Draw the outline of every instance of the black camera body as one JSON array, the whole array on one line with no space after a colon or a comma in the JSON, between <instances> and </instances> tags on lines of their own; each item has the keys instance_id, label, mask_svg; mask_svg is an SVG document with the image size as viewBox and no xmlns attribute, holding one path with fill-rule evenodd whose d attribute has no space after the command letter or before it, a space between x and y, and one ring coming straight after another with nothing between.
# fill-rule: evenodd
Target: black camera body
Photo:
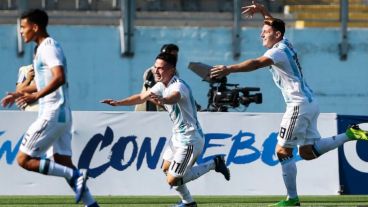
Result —
<instances>
[{"instance_id":1,"label":"black camera body","mask_svg":"<svg viewBox=\"0 0 368 207\"><path fill-rule=\"evenodd\" d=\"M210 88L208 94L207 93L208 99L208 105L206 111L210 111L227 112L229 108L236 108L242 105L248 107L250 103L254 103L258 104L262 103L262 93L250 93L256 91L260 91L260 88L252 87L238 87L239 84L227 84L227 79L228 78L224 77L220 79L211 79L210 84Z\"/></svg>"},{"instance_id":2,"label":"black camera body","mask_svg":"<svg viewBox=\"0 0 368 207\"><path fill-rule=\"evenodd\" d=\"M201 111L222 112L227 112L229 108L236 108L242 105L246 107L251 103L262 104L262 93L251 93L255 91L260 91L260 88L252 87L238 87L239 84L228 84L226 76L222 78L210 78L210 72L213 66L209 65L199 62L189 62L188 68L202 78L202 79L210 84L210 88L207 95L208 99L208 103L207 108Z\"/></svg>"}]
</instances>

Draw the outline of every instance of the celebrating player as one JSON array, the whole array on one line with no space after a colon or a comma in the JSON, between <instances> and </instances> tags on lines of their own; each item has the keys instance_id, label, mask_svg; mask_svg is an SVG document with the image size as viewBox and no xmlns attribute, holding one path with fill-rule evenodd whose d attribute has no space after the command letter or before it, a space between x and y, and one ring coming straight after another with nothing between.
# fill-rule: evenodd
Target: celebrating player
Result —
<instances>
[{"instance_id":1,"label":"celebrating player","mask_svg":"<svg viewBox=\"0 0 368 207\"><path fill-rule=\"evenodd\" d=\"M164 153L162 169L167 176L167 183L171 186L179 193L181 200L176 206L189 206L193 207L198 205L193 199L186 185L187 182L194 180L213 169L223 174L226 180L230 180L230 174L229 170L226 166L223 157L217 156L211 161L197 166L193 166L197 158L201 154L204 144L204 138L199 121L198 123L195 102L191 90L186 83L175 75L177 58L173 55L168 53L160 53L156 58L154 66L154 72L158 82L151 88L146 91L121 100L116 100L108 99L100 101L113 106L133 105L142 103L149 99L156 103L164 106L168 113L173 123L173 134Z\"/></svg>"},{"instance_id":2,"label":"celebrating player","mask_svg":"<svg viewBox=\"0 0 368 207\"><path fill-rule=\"evenodd\" d=\"M34 66L36 87L35 91L26 93L22 92L12 92L2 99L1 103L3 107L11 106L15 102L20 106L26 105L39 101L39 111L37 120L31 125L23 137L22 143L19 151L17 155L17 161L20 166L27 170L36 172L51 176L64 177L75 192L77 204L82 199L86 206L98 206L86 186L87 174L86 170L79 170L74 167L71 158L72 153L71 146L71 131L72 121L71 110L69 104L67 74L67 63L62 49L58 43L48 35L46 28L48 23L48 15L43 10L35 9L24 12L21 17L21 35L26 43L33 41L37 44L37 50L34 59ZM48 158L42 158L46 152Z\"/></svg>"},{"instance_id":3,"label":"celebrating player","mask_svg":"<svg viewBox=\"0 0 368 207\"><path fill-rule=\"evenodd\" d=\"M234 72L248 72L269 66L271 66L270 70L273 75L274 82L280 88L287 106L281 123L281 127L278 136L278 142L276 148L276 152L282 168L282 173L287 192L287 199L274 204L273 206L296 206L300 204L297 192L296 178L297 172L295 161L293 158L293 149L299 145L299 153L302 158L306 160L312 160L327 152L340 146L346 142L352 140L368 140L367 133L359 128L357 125L347 129L346 133L340 134L336 136L321 139L320 135L317 129L317 120L319 113L319 108L312 91L305 81L297 54L291 43L284 37L285 29L285 23L279 19L273 18L265 8L260 4L253 3L249 6L243 7L243 14L250 16L258 12L262 14L264 18L264 23L261 34L262 41L264 47L268 48L264 55L255 59L247 60L238 64L227 66L222 65L216 66L211 70L211 77L221 77Z\"/></svg>"}]
</instances>

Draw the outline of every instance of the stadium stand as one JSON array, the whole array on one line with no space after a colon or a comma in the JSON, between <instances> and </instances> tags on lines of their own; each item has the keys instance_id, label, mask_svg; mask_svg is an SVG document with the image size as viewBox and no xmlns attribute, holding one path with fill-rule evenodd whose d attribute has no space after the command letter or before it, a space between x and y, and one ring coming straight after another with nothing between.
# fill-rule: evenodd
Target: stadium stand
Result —
<instances>
[{"instance_id":1,"label":"stadium stand","mask_svg":"<svg viewBox=\"0 0 368 207\"><path fill-rule=\"evenodd\" d=\"M134 24L137 26L178 26L233 27L233 10L234 0L136 0L135 3L136 10ZM101 25L119 25L121 14L121 0L31 0L27 1L23 0L27 5L27 8L39 8L46 9L50 16L50 24ZM0 0L0 24L14 24L19 13L21 0ZM269 10L277 13L276 15L282 15L283 5L275 2L271 3L266 0L260 0L259 2L267 6ZM261 17L257 17L260 21L241 21L242 26L258 26L261 21ZM251 3L251 0L241 0L241 5L247 5Z\"/></svg>"},{"instance_id":2,"label":"stadium stand","mask_svg":"<svg viewBox=\"0 0 368 207\"><path fill-rule=\"evenodd\" d=\"M286 0L284 8L284 14L292 17L295 21L295 27L299 28L308 27L339 27L340 25L339 18L340 20L340 0L320 0L318 1L314 0L310 1L302 0L297 1L295 0ZM349 20L348 27L368 27L368 0L349 0Z\"/></svg>"},{"instance_id":3,"label":"stadium stand","mask_svg":"<svg viewBox=\"0 0 368 207\"><path fill-rule=\"evenodd\" d=\"M233 26L233 16L234 0L136 0L135 26L180 26L229 27ZM26 2L28 8L42 8L48 10L51 17L51 24L66 24L109 25L119 25L119 21L121 16L121 0L29 0L22 2ZM257 2L264 4L275 16L283 19L287 22L287 26L300 28L309 27L340 27L340 0L290 0L278 1L258 0ZM368 0L349 0L349 27L368 27ZM0 24L13 24L19 13L20 5L21 0L0 0ZM241 27L258 26L263 18L256 16L254 20L248 21L242 16ZM252 0L241 0L241 5L249 5Z\"/></svg>"}]
</instances>

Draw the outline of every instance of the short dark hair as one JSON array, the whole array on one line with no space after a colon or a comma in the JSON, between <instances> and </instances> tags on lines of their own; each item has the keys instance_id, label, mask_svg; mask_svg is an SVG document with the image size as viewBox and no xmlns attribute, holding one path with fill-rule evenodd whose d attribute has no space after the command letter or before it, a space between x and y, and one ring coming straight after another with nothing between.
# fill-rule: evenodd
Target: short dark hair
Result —
<instances>
[{"instance_id":1,"label":"short dark hair","mask_svg":"<svg viewBox=\"0 0 368 207\"><path fill-rule=\"evenodd\" d=\"M156 60L159 59L163 60L174 67L175 69L177 61L177 57L176 56L169 53L163 52L161 52L161 53L157 55Z\"/></svg>"},{"instance_id":2,"label":"short dark hair","mask_svg":"<svg viewBox=\"0 0 368 207\"><path fill-rule=\"evenodd\" d=\"M47 14L45 11L38 9L31 9L22 13L21 18L22 19L26 19L31 22L38 25L39 26L43 29L45 30L47 25L48 25L48 19L49 19Z\"/></svg>"},{"instance_id":3,"label":"short dark hair","mask_svg":"<svg viewBox=\"0 0 368 207\"><path fill-rule=\"evenodd\" d=\"M267 18L269 19L265 19L264 22L265 25L269 25L270 26L277 31L281 32L282 36L284 36L285 30L285 22L283 20L275 18Z\"/></svg>"},{"instance_id":4,"label":"short dark hair","mask_svg":"<svg viewBox=\"0 0 368 207\"><path fill-rule=\"evenodd\" d=\"M163 53L172 53L170 52L175 51L179 52L179 47L176 45L171 43L169 44L165 44L161 47L160 52Z\"/></svg>"}]
</instances>

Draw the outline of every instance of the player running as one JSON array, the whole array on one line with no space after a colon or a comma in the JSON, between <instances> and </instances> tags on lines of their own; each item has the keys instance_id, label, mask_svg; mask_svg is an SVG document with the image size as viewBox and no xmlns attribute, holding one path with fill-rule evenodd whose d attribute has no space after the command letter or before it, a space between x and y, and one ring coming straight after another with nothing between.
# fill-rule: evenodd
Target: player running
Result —
<instances>
[{"instance_id":1,"label":"player running","mask_svg":"<svg viewBox=\"0 0 368 207\"><path fill-rule=\"evenodd\" d=\"M116 100L108 99L100 101L113 106L119 106L134 105L142 103L149 99L153 102L164 106L168 113L173 123L173 134L164 152L162 169L167 177L167 183L179 193L181 200L176 206L178 207L187 206L194 207L198 205L193 199L186 185L190 181L194 180L212 170L223 174L226 180L230 180L230 173L224 161L224 157L216 156L212 161L199 165L193 166L202 151L204 144L204 139L202 130L197 118L195 102L190 88L186 83L175 75L177 58L174 55L166 53L160 53L156 58L154 66L154 72L158 81L152 88L146 91L121 100Z\"/></svg>"},{"instance_id":2,"label":"player running","mask_svg":"<svg viewBox=\"0 0 368 207\"><path fill-rule=\"evenodd\" d=\"M299 146L299 153L302 158L306 160L311 160L317 158L323 154L340 146L348 141L355 140L368 140L366 132L362 130L357 126L350 127L345 133L331 137L322 139L317 129L317 121L319 114L319 107L311 89L307 84L302 72L302 69L296 52L289 40L284 37L285 29L285 23L279 19L273 18L265 8L260 4L253 3L249 6L243 7L243 14L250 16L257 12L261 13L264 18L264 23L261 34L262 41L264 47L268 48L264 55L255 59L247 60L238 64L227 66L222 65L216 66L211 70L211 77L221 77L236 72L248 72L269 66L275 83L280 89L283 95L286 105L286 111L283 117L278 137L278 142L276 148L276 152L282 168L282 173L287 192L287 198L271 206L296 206L300 205L297 190L296 180L297 170L295 161L293 157L293 149Z\"/></svg>"},{"instance_id":3,"label":"player running","mask_svg":"<svg viewBox=\"0 0 368 207\"><path fill-rule=\"evenodd\" d=\"M48 16L46 12L37 9L24 12L21 17L21 35L26 43L33 41L37 44L37 50L33 62L35 73L36 88L31 93L15 92L10 93L0 101L3 107L11 106L15 101L19 107L39 101L39 111L37 120L31 125L23 137L21 146L17 156L17 161L20 166L27 170L53 176L64 177L75 192L75 199L77 203L82 200L85 205L90 207L94 207L98 206L86 186L87 174L86 170L80 170L76 169L72 162L71 135L72 120L71 111L69 104L67 74L67 63L62 49L58 43L48 35L46 28L48 23ZM47 158L42 157L46 152Z\"/></svg>"}]
</instances>

